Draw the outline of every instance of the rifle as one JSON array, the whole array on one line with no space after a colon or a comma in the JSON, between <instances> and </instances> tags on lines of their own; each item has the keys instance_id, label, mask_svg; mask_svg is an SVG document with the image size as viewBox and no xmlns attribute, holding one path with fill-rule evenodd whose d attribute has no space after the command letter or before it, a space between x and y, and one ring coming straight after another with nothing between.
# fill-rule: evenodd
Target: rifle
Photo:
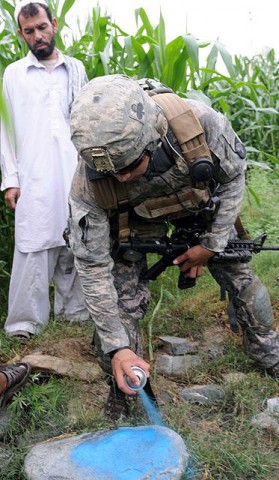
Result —
<instances>
[{"instance_id":1,"label":"rifle","mask_svg":"<svg viewBox=\"0 0 279 480\"><path fill-rule=\"evenodd\" d=\"M145 280L154 280L168 267L173 265L173 260L180 255L184 253L192 247L199 244L199 236L205 230L201 227L196 226L193 228L179 228L170 236L165 236L158 240L142 240L136 237L130 237L129 241L121 242L115 241L113 245L113 251L112 256L115 258L118 254L122 255L124 259L132 261L138 261L144 254L151 253L157 253L163 257L146 271L142 274L141 278ZM267 237L266 232L255 239L233 239L229 241L223 252L217 253L210 259L209 263L239 262L246 263L250 261L253 253L258 253L262 251L279 251L279 246L265 246L264 243ZM178 281L178 288L183 289L195 287L196 278L185 277L185 272L181 272Z\"/></svg>"}]
</instances>

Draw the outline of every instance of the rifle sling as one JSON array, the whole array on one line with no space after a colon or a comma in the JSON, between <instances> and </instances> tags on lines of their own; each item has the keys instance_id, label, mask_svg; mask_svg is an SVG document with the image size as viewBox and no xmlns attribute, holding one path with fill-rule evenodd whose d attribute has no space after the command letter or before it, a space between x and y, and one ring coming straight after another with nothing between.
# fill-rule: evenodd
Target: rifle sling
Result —
<instances>
[{"instance_id":1,"label":"rifle sling","mask_svg":"<svg viewBox=\"0 0 279 480\"><path fill-rule=\"evenodd\" d=\"M248 231L245 228L242 222L240 217L238 216L235 222L235 227L239 238L242 239L247 239L245 240L251 239L251 238Z\"/></svg>"}]
</instances>

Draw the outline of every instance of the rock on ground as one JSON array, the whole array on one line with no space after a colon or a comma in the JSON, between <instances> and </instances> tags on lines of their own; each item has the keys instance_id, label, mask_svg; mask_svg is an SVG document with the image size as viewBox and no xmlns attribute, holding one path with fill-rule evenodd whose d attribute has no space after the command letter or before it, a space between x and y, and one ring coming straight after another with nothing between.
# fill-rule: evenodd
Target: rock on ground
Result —
<instances>
[{"instance_id":1,"label":"rock on ground","mask_svg":"<svg viewBox=\"0 0 279 480\"><path fill-rule=\"evenodd\" d=\"M30 480L145 480L149 478L153 480L180 480L188 467L189 455L183 440L177 433L165 427L152 425L140 427L122 427L115 430L83 434L78 436L50 441L35 445L26 456L24 465L26 477Z\"/></svg>"},{"instance_id":2,"label":"rock on ground","mask_svg":"<svg viewBox=\"0 0 279 480\"><path fill-rule=\"evenodd\" d=\"M26 356L20 361L29 363L32 367L32 371L45 371L62 376L66 376L70 378L78 378L85 381L93 381L101 377L103 373L100 367L91 362L78 362L74 360L69 359L61 358L54 356L35 353Z\"/></svg>"}]
</instances>

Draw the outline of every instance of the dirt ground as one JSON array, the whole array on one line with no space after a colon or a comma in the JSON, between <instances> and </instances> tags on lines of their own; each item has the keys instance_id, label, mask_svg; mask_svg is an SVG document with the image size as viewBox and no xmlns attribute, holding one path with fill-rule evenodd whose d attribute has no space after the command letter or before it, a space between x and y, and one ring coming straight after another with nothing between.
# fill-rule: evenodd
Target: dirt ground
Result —
<instances>
[{"instance_id":1,"label":"dirt ground","mask_svg":"<svg viewBox=\"0 0 279 480\"><path fill-rule=\"evenodd\" d=\"M38 354L49 355L79 363L88 362L98 365L97 357L95 349L90 344L90 339L86 336L75 338L64 338L57 341L54 339L48 341L36 348L31 348L30 344L26 344L24 355ZM106 383L105 379L102 375L94 381L89 383L84 381L79 381L79 399L82 400L82 410L88 410L90 407L101 412L103 408L106 399L109 392L109 387ZM171 404L174 405L179 402L179 379L169 379L161 375L153 375L152 384L159 405ZM75 417L75 410L77 406L74 401L72 408L69 403L70 413L71 416Z\"/></svg>"}]
</instances>

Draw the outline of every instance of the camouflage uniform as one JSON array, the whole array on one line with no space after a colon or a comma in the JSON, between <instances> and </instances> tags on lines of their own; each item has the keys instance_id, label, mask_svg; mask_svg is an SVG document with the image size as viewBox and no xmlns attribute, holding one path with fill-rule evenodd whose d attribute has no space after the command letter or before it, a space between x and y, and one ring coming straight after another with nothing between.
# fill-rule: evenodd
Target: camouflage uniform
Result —
<instances>
[{"instance_id":1,"label":"camouflage uniform","mask_svg":"<svg viewBox=\"0 0 279 480\"><path fill-rule=\"evenodd\" d=\"M146 259L136 262L128 262L119 257L113 262L111 255L111 241L114 233L113 224L107 210L99 206L94 198L93 183L89 178L87 165L81 157L70 192L70 214L69 221L70 241L88 307L97 328L97 344L104 369L109 370L109 358L107 354L121 347L130 346L137 354L143 355L138 330L138 322L145 314L149 298L148 283L140 280L140 272L146 268ZM133 161L152 141L164 136L166 125L160 108L149 103L154 101L144 92L139 92L135 82L124 76L117 75L94 79L83 90L73 107L72 120L72 140L80 153L91 146L107 146L112 159L117 158L121 162ZM197 116L204 130L206 139L215 165L215 180L218 185L216 193L221 201L219 211L210 226L200 237L200 243L204 247L215 252L222 252L229 238L235 236L234 224L240 209L245 183L245 150L226 118L209 107L197 101L184 100ZM244 332L244 347L249 356L264 368L274 367L279 361L279 337L272 329L272 312L268 292L247 264L235 263L210 265L210 271L218 283L225 285L235 309L237 320ZM133 211L131 216L130 227L134 234L140 237L162 238L165 228L164 221L151 222L144 215L141 207L146 198L157 197L177 191L184 186L190 186L188 167L180 158L165 171L148 178L143 176L126 183L128 199ZM131 93L130 111L122 108L121 95L127 93L127 87ZM158 165L165 160L166 152L157 147L156 160ZM132 135L130 139L128 126L132 122ZM114 82L119 83L118 89L113 90ZM90 160L85 154L86 162L92 167ZM192 216L195 208L190 204Z\"/></svg>"}]
</instances>

